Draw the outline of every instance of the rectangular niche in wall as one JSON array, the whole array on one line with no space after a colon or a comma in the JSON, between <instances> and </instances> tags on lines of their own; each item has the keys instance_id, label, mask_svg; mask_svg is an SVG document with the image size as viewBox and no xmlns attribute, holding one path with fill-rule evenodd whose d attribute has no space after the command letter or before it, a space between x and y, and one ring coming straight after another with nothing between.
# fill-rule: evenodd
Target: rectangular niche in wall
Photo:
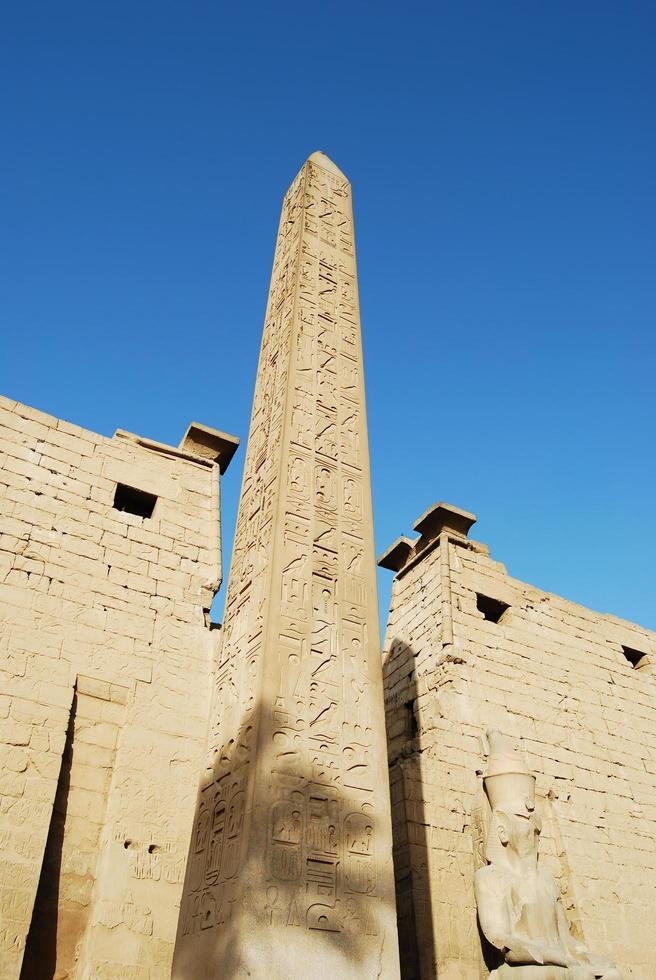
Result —
<instances>
[{"instance_id":1,"label":"rectangular niche in wall","mask_svg":"<svg viewBox=\"0 0 656 980\"><path fill-rule=\"evenodd\" d=\"M157 499L155 495L124 484L117 483L113 506L117 510L130 513L143 518L151 518Z\"/></svg>"},{"instance_id":2,"label":"rectangular niche in wall","mask_svg":"<svg viewBox=\"0 0 656 980\"><path fill-rule=\"evenodd\" d=\"M495 623L499 623L509 606L508 604L490 597L477 593L476 599L477 609L482 612L485 619Z\"/></svg>"},{"instance_id":3,"label":"rectangular niche in wall","mask_svg":"<svg viewBox=\"0 0 656 980\"><path fill-rule=\"evenodd\" d=\"M646 652L622 645L622 651L626 659L633 668L638 668L642 660L647 656Z\"/></svg>"}]
</instances>

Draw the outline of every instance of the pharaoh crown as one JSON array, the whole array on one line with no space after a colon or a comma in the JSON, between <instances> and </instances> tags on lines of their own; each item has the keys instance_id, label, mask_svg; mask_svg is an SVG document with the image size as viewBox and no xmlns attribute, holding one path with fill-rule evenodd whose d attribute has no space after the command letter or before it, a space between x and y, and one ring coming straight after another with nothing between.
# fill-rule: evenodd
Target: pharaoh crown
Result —
<instances>
[{"instance_id":1,"label":"pharaoh crown","mask_svg":"<svg viewBox=\"0 0 656 980\"><path fill-rule=\"evenodd\" d=\"M496 730L487 730L485 744L487 759L487 767L484 776L484 787L492 809L515 802L525 803L527 808L532 810L535 805L535 777L530 771L522 754L517 751L503 734Z\"/></svg>"}]
</instances>

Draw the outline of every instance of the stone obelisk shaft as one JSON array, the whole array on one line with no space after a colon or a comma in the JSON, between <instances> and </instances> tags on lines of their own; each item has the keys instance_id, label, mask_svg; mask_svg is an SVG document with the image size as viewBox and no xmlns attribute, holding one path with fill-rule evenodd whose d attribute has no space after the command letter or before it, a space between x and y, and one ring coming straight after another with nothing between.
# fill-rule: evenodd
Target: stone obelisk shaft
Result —
<instances>
[{"instance_id":1,"label":"stone obelisk shaft","mask_svg":"<svg viewBox=\"0 0 656 980\"><path fill-rule=\"evenodd\" d=\"M283 204L262 343L216 681L210 742L211 760L202 781L185 882L173 974L179 980L219 978L398 978L390 815L376 593L368 448L350 182L325 155L314 153L291 185Z\"/></svg>"}]
</instances>

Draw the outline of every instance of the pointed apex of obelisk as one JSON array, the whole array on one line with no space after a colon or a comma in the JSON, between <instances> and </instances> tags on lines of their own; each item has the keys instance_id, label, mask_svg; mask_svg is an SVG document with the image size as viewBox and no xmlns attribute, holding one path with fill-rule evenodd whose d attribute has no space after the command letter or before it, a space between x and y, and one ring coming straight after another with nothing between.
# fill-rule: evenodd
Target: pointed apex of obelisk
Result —
<instances>
[{"instance_id":1,"label":"pointed apex of obelisk","mask_svg":"<svg viewBox=\"0 0 656 980\"><path fill-rule=\"evenodd\" d=\"M317 150L310 155L308 159L309 161L314 163L326 171L340 177L345 180L348 181L347 177L340 169L325 153Z\"/></svg>"}]
</instances>

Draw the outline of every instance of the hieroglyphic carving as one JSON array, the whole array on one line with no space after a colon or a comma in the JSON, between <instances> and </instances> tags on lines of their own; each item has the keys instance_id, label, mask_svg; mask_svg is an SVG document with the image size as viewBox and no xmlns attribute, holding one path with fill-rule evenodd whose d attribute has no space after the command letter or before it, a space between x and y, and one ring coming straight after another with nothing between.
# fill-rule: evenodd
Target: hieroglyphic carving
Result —
<instances>
[{"instance_id":1,"label":"hieroglyphic carving","mask_svg":"<svg viewBox=\"0 0 656 980\"><path fill-rule=\"evenodd\" d=\"M371 519L366 430L350 185L325 156L313 155L290 188L283 205L261 351L229 585L211 731L212 765L204 781L191 850L178 945L196 941L230 921L233 944L236 924L230 916L243 867L248 867L248 884L236 914L261 928L282 927L291 935L315 936L317 960L308 959L307 938L298 964L303 976L328 970L321 933L379 936L385 914L393 909L391 862L391 849ZM394 942L385 952L387 978L397 974ZM354 959L354 975L369 975Z\"/></svg>"}]
</instances>

